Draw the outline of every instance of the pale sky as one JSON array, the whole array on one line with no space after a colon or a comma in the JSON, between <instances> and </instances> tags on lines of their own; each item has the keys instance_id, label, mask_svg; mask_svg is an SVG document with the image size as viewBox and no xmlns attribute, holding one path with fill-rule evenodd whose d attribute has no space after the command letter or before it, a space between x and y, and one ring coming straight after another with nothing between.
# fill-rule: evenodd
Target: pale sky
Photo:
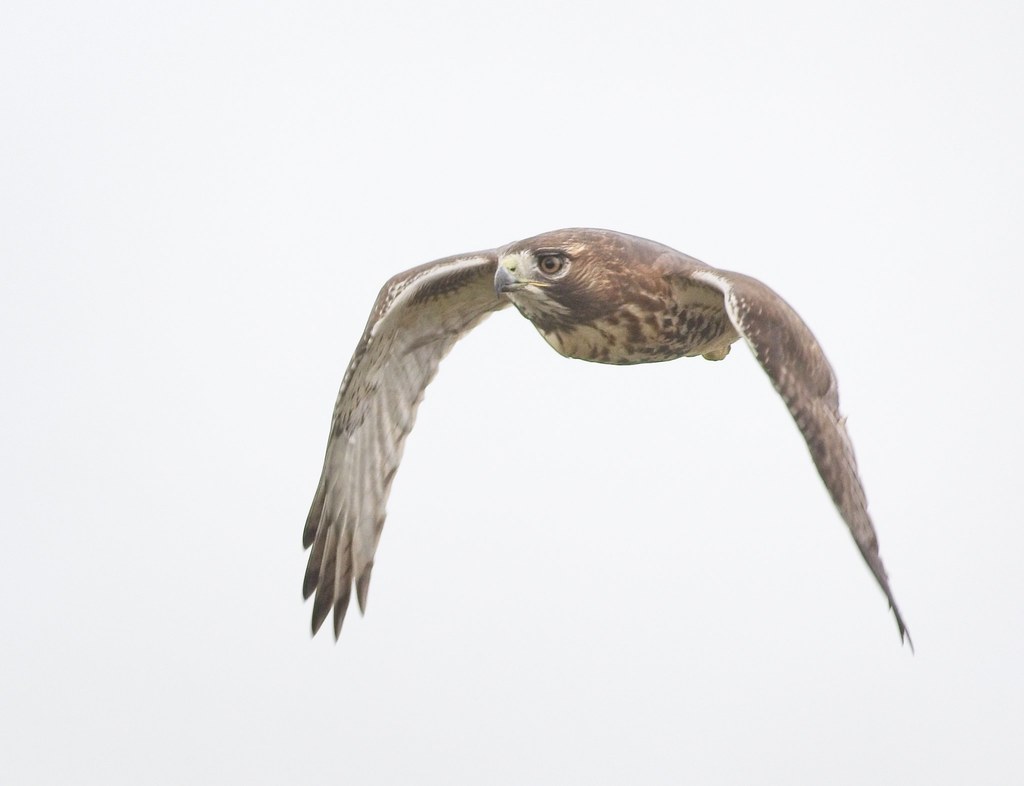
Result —
<instances>
[{"instance_id":1,"label":"pale sky","mask_svg":"<svg viewBox=\"0 0 1024 786\"><path fill-rule=\"evenodd\" d=\"M1024 7L1019 2L665 3L44 3L13 1L0 10L0 483L0 780L5 784L628 784L1004 784L1024 781L1024 523L1018 498L1024 439L1017 311L1024 281ZM513 309L497 314L456 347L428 392L394 486L365 618L351 611L340 642L309 635L300 531L318 478L336 389L380 285L395 272L435 258L497 245L561 226L600 226L640 235L767 282L799 310L834 364L887 570L918 650L902 647L886 603L827 496L790 416L744 345L719 364L694 359L627 369L561 359Z\"/></svg>"}]
</instances>

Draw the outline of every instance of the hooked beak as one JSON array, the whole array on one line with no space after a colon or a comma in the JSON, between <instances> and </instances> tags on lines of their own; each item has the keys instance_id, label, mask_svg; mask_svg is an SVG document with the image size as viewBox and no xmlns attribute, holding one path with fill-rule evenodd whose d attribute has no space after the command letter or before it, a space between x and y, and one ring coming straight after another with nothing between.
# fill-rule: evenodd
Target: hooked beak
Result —
<instances>
[{"instance_id":1,"label":"hooked beak","mask_svg":"<svg viewBox=\"0 0 1024 786\"><path fill-rule=\"evenodd\" d=\"M496 271L494 282L495 290L498 295L516 291L524 288L527 284L518 279L504 265L499 264Z\"/></svg>"}]
</instances>

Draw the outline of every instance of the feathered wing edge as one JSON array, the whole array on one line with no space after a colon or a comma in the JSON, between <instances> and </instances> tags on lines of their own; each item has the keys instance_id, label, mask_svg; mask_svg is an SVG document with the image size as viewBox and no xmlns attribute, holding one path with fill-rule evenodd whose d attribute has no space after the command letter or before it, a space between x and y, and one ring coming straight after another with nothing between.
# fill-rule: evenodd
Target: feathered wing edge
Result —
<instances>
[{"instance_id":1,"label":"feathered wing edge","mask_svg":"<svg viewBox=\"0 0 1024 786\"><path fill-rule=\"evenodd\" d=\"M354 582L359 609L365 611L374 555L386 517L385 506L420 401L439 364L457 340L492 312L508 305L508 300L495 294L493 282L498 257L493 250L441 259L412 269L391 278L381 290L341 384L335 406L322 474L305 524L302 546L311 549L303 584L304 598L315 594L311 628L315 635L333 608L335 638L339 637Z\"/></svg>"},{"instance_id":2,"label":"feathered wing edge","mask_svg":"<svg viewBox=\"0 0 1024 786\"><path fill-rule=\"evenodd\" d=\"M813 461L833 501L847 525L862 555L887 598L901 636L913 648L913 643L895 600L880 556L876 533L867 509L867 501L859 475L853 448L845 427L845 418L840 414L837 382L833 371L819 343L798 314L777 294L763 283L745 275L712 269L698 269L688 272L689 277L719 290L723 296L727 313L737 331L742 335L788 408L806 442Z\"/></svg>"}]
</instances>

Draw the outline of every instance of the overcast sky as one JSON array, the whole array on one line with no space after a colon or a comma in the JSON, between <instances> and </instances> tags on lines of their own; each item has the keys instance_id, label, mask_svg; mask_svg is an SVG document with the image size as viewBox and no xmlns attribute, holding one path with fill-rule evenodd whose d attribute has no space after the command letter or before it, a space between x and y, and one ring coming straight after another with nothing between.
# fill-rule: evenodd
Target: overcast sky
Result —
<instances>
[{"instance_id":1,"label":"overcast sky","mask_svg":"<svg viewBox=\"0 0 1024 786\"><path fill-rule=\"evenodd\" d=\"M1024 7L1019 2L591 3L13 2L0 11L0 528L0 779L6 784L338 783L343 784L1004 784L1024 781L1024 519L1019 502L1024 438L1019 323L1024 237ZM336 389L380 285L399 269L576 224L636 233L769 283L803 314L834 364L887 568L918 651L902 646L885 602L824 490L791 418L745 346L715 365L699 359L621 369L561 359L514 310L498 313L456 347L427 393L389 504L366 617L350 612L341 641L309 636L300 531L318 478Z\"/></svg>"}]
</instances>

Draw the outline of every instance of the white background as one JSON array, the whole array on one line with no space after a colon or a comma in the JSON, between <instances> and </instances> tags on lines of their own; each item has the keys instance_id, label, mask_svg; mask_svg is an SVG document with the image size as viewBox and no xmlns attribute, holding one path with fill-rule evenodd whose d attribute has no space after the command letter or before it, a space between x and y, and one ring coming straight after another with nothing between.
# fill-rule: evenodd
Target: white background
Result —
<instances>
[{"instance_id":1,"label":"white background","mask_svg":"<svg viewBox=\"0 0 1024 786\"><path fill-rule=\"evenodd\" d=\"M599 784L607 783L1004 784L1024 780L1024 611L1020 338L1024 196L1024 7L1019 2L701 3L432 3L6 3L0 15L0 620L0 779L6 784L88 783ZM318 476L337 385L380 284L399 269L574 224L634 232L768 282L801 311L833 360L891 580L918 649L902 648L884 601L829 500L786 410L742 344L724 361L609 368L560 359L514 310L497 314L456 348L428 393L394 488L365 619L351 612L340 642L309 637L300 531Z\"/></svg>"}]
</instances>

